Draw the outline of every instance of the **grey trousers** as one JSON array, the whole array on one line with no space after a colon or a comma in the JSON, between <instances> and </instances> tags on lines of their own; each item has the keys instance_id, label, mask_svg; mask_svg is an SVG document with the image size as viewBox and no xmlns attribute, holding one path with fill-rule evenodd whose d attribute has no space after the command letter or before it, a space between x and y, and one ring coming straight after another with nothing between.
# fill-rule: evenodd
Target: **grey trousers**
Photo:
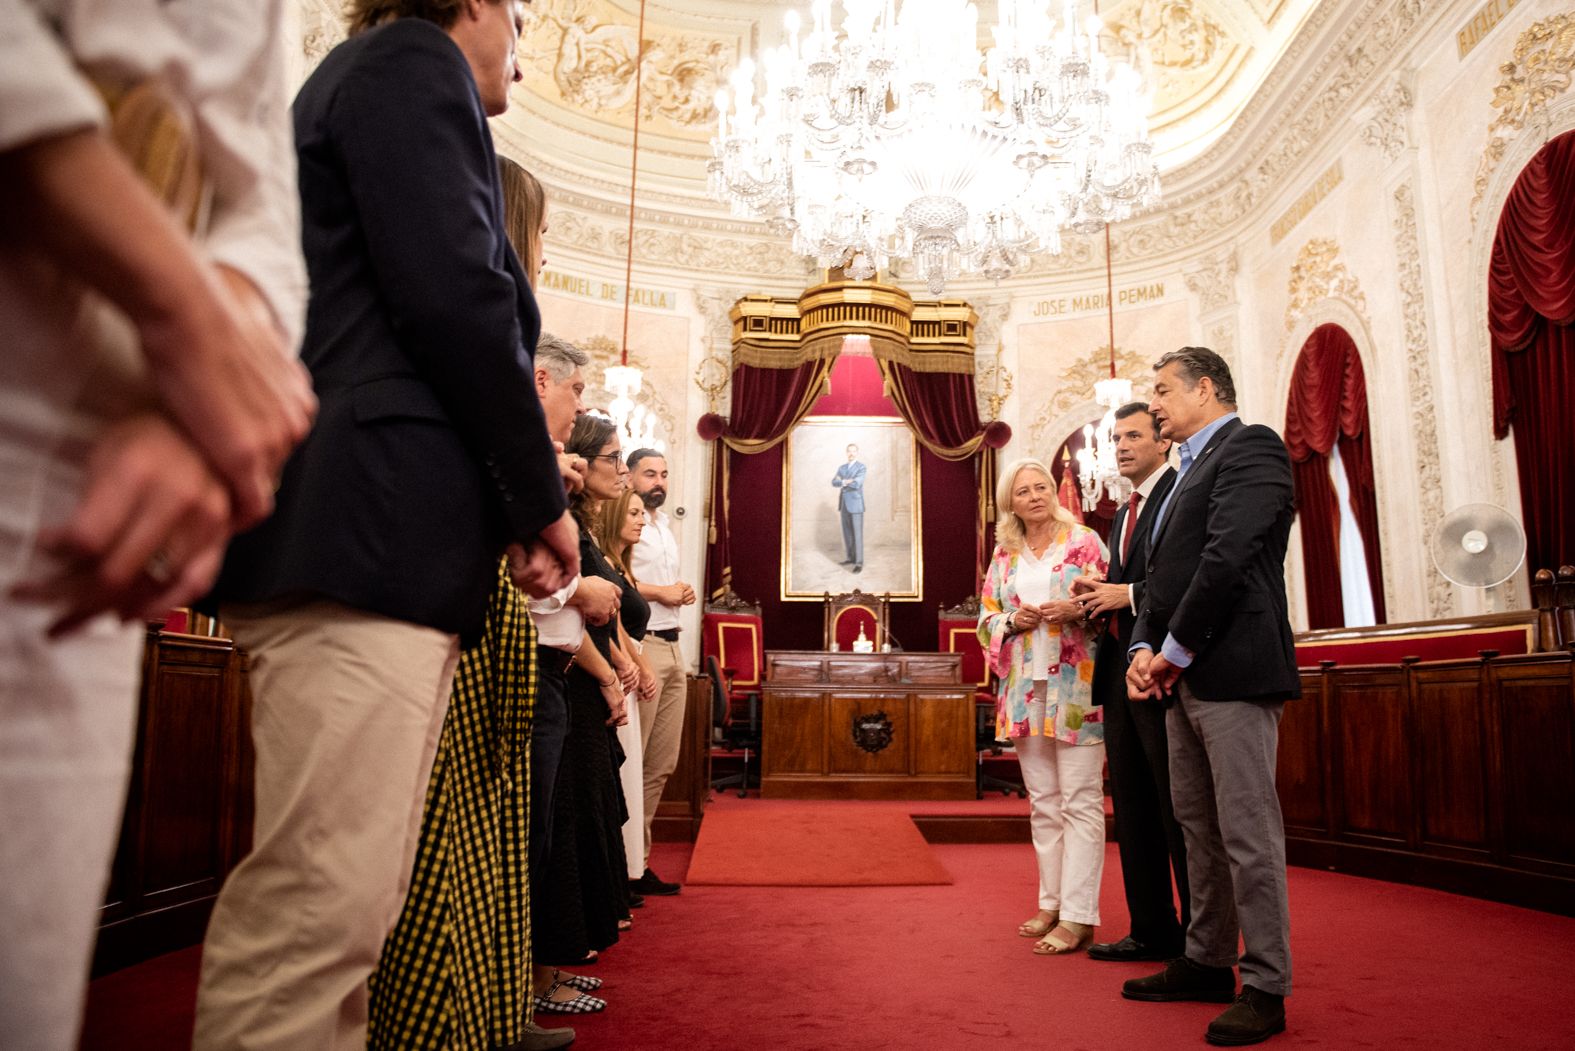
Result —
<instances>
[{"instance_id":1,"label":"grey trousers","mask_svg":"<svg viewBox=\"0 0 1575 1051\"><path fill-rule=\"evenodd\" d=\"M851 562L861 565L863 561L863 530L862 525L863 513L841 511L840 516L846 557Z\"/></svg>"},{"instance_id":2,"label":"grey trousers","mask_svg":"<svg viewBox=\"0 0 1575 1051\"><path fill-rule=\"evenodd\" d=\"M1186 956L1195 963L1218 967L1240 966L1242 983L1272 994L1289 995L1291 986L1288 897L1283 823L1275 783L1278 727L1284 702L1199 701L1181 680L1178 701L1167 713L1172 803L1185 837L1192 913L1186 936ZM1245 949L1238 957L1238 934Z\"/></svg>"}]
</instances>

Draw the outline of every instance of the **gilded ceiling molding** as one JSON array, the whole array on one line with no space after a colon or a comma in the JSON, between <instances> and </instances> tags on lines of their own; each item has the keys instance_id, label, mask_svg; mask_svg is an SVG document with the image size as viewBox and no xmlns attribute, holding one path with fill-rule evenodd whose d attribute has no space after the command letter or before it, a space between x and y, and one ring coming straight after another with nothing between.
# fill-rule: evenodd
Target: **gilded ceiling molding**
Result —
<instances>
[{"instance_id":1,"label":"gilded ceiling molding","mask_svg":"<svg viewBox=\"0 0 1575 1051\"><path fill-rule=\"evenodd\" d=\"M635 93L634 74L639 47L637 25L622 20L629 16L605 0L539 0L526 8L526 24L518 50L530 84L544 99L553 90L561 103L571 109L602 118L632 118ZM739 39L698 36L665 29L647 19L641 80L641 120L669 124L668 130L703 136L715 121L713 97L739 56Z\"/></svg>"},{"instance_id":2,"label":"gilded ceiling molding","mask_svg":"<svg viewBox=\"0 0 1575 1051\"><path fill-rule=\"evenodd\" d=\"M1289 333L1313 307L1327 299L1339 300L1350 306L1367 326L1367 310L1364 296L1355 277L1340 259L1339 245L1333 239L1315 238L1305 243L1292 267L1288 285L1289 299L1285 316L1285 329Z\"/></svg>"},{"instance_id":3,"label":"gilded ceiling molding","mask_svg":"<svg viewBox=\"0 0 1575 1051\"><path fill-rule=\"evenodd\" d=\"M1383 156L1386 163L1394 162L1410 144L1409 114L1414 105L1415 70L1408 70L1394 75L1372 101L1368 117L1361 125L1361 137L1365 144L1378 150Z\"/></svg>"},{"instance_id":4,"label":"gilded ceiling molding","mask_svg":"<svg viewBox=\"0 0 1575 1051\"><path fill-rule=\"evenodd\" d=\"M1153 66L1190 71L1208 66L1222 48L1229 48L1230 40L1224 29L1206 17L1191 0L1141 0L1127 13L1114 15L1106 30L1130 51L1145 47Z\"/></svg>"},{"instance_id":5,"label":"gilded ceiling molding","mask_svg":"<svg viewBox=\"0 0 1575 1051\"><path fill-rule=\"evenodd\" d=\"M813 271L812 262L792 253L788 244L779 240L749 240L706 236L701 233L647 228L636 228L634 240L634 258L652 266L722 273L775 276L801 281ZM590 216L558 209L551 213L548 241L620 259L627 252L627 226L595 222Z\"/></svg>"},{"instance_id":6,"label":"gilded ceiling molding","mask_svg":"<svg viewBox=\"0 0 1575 1051\"><path fill-rule=\"evenodd\" d=\"M1111 352L1108 343L1091 349L1088 355L1061 374L1056 392L1041 408L1029 426L1030 448L1042 450L1046 457L1075 430L1103 415L1105 408L1091 398L1095 382L1109 376ZM1117 374L1132 380L1134 400L1148 400L1152 394L1152 355L1118 346L1116 352Z\"/></svg>"},{"instance_id":7,"label":"gilded ceiling molding","mask_svg":"<svg viewBox=\"0 0 1575 1051\"><path fill-rule=\"evenodd\" d=\"M1495 171L1502 161L1507 147L1526 127L1541 138L1547 138L1549 103L1570 89L1575 68L1575 14L1564 13L1535 23L1519 35L1509 60L1500 65L1501 79L1494 89L1491 104L1499 112L1487 128L1487 142L1482 153L1473 185L1474 193L1471 204L1472 225L1476 224L1482 200Z\"/></svg>"},{"instance_id":8,"label":"gilded ceiling molding","mask_svg":"<svg viewBox=\"0 0 1575 1051\"><path fill-rule=\"evenodd\" d=\"M1393 221L1405 338L1411 431L1416 437L1416 488L1420 495L1421 526L1427 536L1444 515L1440 449L1437 431L1439 417L1434 396L1431 356L1427 322L1414 189L1409 181L1395 187ZM1426 585L1429 618L1440 618L1452 614L1453 590L1427 558ZM1394 574L1384 574L1387 581Z\"/></svg>"},{"instance_id":9,"label":"gilded ceiling molding","mask_svg":"<svg viewBox=\"0 0 1575 1051\"><path fill-rule=\"evenodd\" d=\"M1200 314L1207 314L1236 304L1235 278L1238 272L1238 257L1233 246L1216 255L1204 258L1198 266L1184 271L1183 275L1187 288L1198 297Z\"/></svg>"}]
</instances>

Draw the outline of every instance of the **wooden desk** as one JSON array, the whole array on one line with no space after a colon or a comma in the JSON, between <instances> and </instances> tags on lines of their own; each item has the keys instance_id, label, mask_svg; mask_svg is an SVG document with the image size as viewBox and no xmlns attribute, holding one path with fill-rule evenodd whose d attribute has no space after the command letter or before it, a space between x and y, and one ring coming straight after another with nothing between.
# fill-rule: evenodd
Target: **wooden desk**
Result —
<instances>
[{"instance_id":1,"label":"wooden desk","mask_svg":"<svg viewBox=\"0 0 1575 1051\"><path fill-rule=\"evenodd\" d=\"M767 651L763 692L761 796L770 798L939 799L975 798L974 686L961 683L960 655L939 653L858 654L811 651Z\"/></svg>"}]
</instances>

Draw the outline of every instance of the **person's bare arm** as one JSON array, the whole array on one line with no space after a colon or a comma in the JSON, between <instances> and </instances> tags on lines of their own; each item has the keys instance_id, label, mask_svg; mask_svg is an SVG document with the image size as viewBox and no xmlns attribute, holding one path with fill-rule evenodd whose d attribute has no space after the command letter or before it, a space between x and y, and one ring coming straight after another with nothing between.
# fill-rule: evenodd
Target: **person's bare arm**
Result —
<instances>
[{"instance_id":1,"label":"person's bare arm","mask_svg":"<svg viewBox=\"0 0 1575 1051\"><path fill-rule=\"evenodd\" d=\"M610 713L607 725L621 725L627 721L626 702L623 687L617 675L587 635L582 636L574 661L596 680Z\"/></svg>"},{"instance_id":2,"label":"person's bare arm","mask_svg":"<svg viewBox=\"0 0 1575 1051\"><path fill-rule=\"evenodd\" d=\"M81 499L66 523L44 529L38 537L39 549L57 559L58 571L46 577L22 582L12 590L17 599L56 606L61 612L50 633L64 635L102 612L114 612L124 619L149 618L201 596L211 587L232 529L228 491L186 436L161 415L149 413L118 422L107 429L89 456Z\"/></svg>"},{"instance_id":3,"label":"person's bare arm","mask_svg":"<svg viewBox=\"0 0 1575 1051\"><path fill-rule=\"evenodd\" d=\"M99 129L84 129L38 139L0 154L0 195L27 206L6 208L0 221L0 242L25 249L72 274L120 308L136 329L155 389L170 417L182 426L229 489L237 529L257 523L272 510L274 483L287 455L308 431L316 406L305 369L288 352L271 314L247 297L256 291L237 273L227 277L209 263Z\"/></svg>"}]
</instances>

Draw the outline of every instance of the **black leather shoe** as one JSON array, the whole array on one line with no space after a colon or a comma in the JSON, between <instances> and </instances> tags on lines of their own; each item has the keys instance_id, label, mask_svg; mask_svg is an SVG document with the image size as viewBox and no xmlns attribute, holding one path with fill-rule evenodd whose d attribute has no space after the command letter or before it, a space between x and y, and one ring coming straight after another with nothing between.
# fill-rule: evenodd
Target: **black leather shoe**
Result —
<instances>
[{"instance_id":1,"label":"black leather shoe","mask_svg":"<svg viewBox=\"0 0 1575 1051\"><path fill-rule=\"evenodd\" d=\"M681 890L681 884L662 881L650 868L646 868L640 879L630 882L630 891L645 896L670 896L677 895Z\"/></svg>"},{"instance_id":2,"label":"black leather shoe","mask_svg":"<svg viewBox=\"0 0 1575 1051\"><path fill-rule=\"evenodd\" d=\"M1263 991L1251 986L1243 986L1230 1008L1213 1020L1206 1031L1206 1038L1209 1044L1227 1046L1240 1046L1259 1043L1286 1029L1284 997Z\"/></svg>"},{"instance_id":3,"label":"black leather shoe","mask_svg":"<svg viewBox=\"0 0 1575 1051\"><path fill-rule=\"evenodd\" d=\"M643 907L645 903L643 895L637 892L631 890L627 896L629 909L634 909Z\"/></svg>"},{"instance_id":4,"label":"black leather shoe","mask_svg":"<svg viewBox=\"0 0 1575 1051\"><path fill-rule=\"evenodd\" d=\"M1146 977L1128 980L1123 984L1122 995L1128 999L1153 1002L1192 1001L1215 1003L1231 1003L1235 995L1235 975L1233 969L1206 966L1195 963L1183 956L1168 962L1163 972Z\"/></svg>"},{"instance_id":5,"label":"black leather shoe","mask_svg":"<svg viewBox=\"0 0 1575 1051\"><path fill-rule=\"evenodd\" d=\"M502 1051L551 1051L568 1047L574 1043L576 1035L572 1028L544 1028L532 1023L526 1023L523 1032L523 1038L517 1043L508 1046Z\"/></svg>"},{"instance_id":6,"label":"black leather shoe","mask_svg":"<svg viewBox=\"0 0 1575 1051\"><path fill-rule=\"evenodd\" d=\"M1098 943L1091 945L1087 951L1089 957L1096 960L1123 962L1150 961L1164 961L1175 958L1178 954L1173 946L1158 946L1127 936L1119 941L1108 943Z\"/></svg>"}]
</instances>

